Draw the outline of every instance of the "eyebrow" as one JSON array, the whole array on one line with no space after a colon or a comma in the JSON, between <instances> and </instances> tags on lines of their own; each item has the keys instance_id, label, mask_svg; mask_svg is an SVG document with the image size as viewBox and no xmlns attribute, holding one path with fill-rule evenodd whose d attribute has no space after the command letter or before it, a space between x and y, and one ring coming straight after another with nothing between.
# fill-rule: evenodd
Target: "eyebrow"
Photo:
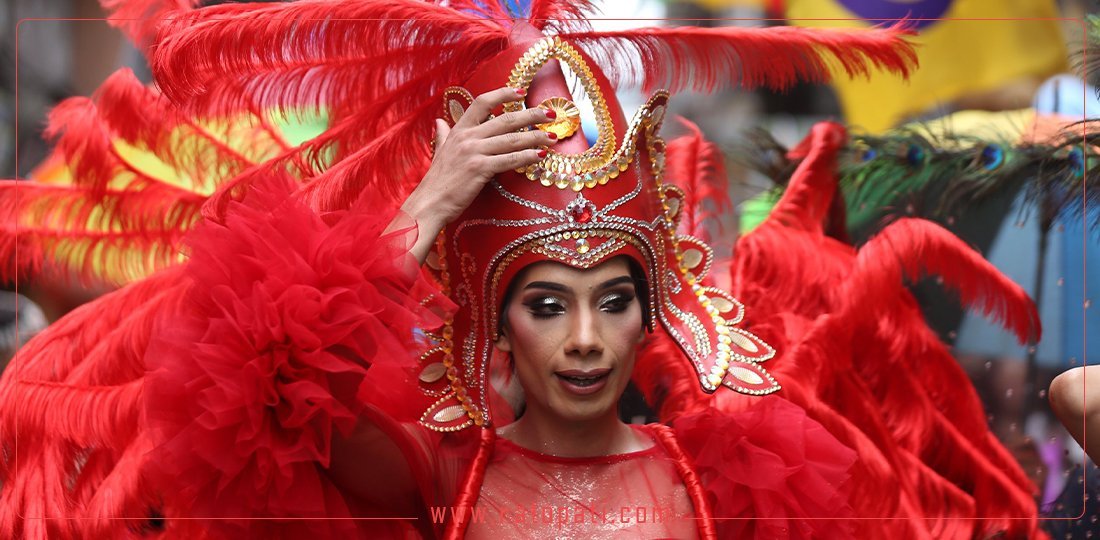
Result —
<instances>
[{"instance_id":1,"label":"eyebrow","mask_svg":"<svg viewBox=\"0 0 1100 540\"><path fill-rule=\"evenodd\" d=\"M533 281L525 286L523 290L536 289L541 289L550 290L558 292L569 292L571 289L559 283L542 281Z\"/></svg>"},{"instance_id":2,"label":"eyebrow","mask_svg":"<svg viewBox=\"0 0 1100 540\"><path fill-rule=\"evenodd\" d=\"M571 292L570 288L560 283L543 281L535 281L525 285L524 290L533 289L541 289L559 292ZM633 283L633 278L627 275L623 275L611 279L600 284L597 288L599 290L607 289L625 283Z\"/></svg>"},{"instance_id":3,"label":"eyebrow","mask_svg":"<svg viewBox=\"0 0 1100 540\"><path fill-rule=\"evenodd\" d=\"M598 289L605 289L613 287L621 284L628 283L633 284L633 278L628 275L623 275L606 281L598 286Z\"/></svg>"}]
</instances>

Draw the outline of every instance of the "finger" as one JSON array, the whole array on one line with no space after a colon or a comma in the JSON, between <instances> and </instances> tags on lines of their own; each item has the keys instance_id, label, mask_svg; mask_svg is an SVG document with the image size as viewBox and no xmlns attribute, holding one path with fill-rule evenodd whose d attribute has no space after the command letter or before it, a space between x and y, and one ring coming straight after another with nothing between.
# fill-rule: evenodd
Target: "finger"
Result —
<instances>
[{"instance_id":1,"label":"finger","mask_svg":"<svg viewBox=\"0 0 1100 540\"><path fill-rule=\"evenodd\" d=\"M487 137L515 131L522 128L551 121L556 118L556 113L552 110L536 107L519 111L506 113L485 122L477 128L478 134Z\"/></svg>"},{"instance_id":2,"label":"finger","mask_svg":"<svg viewBox=\"0 0 1100 540\"><path fill-rule=\"evenodd\" d=\"M435 130L433 148L439 149L446 140L449 135L451 129L444 120L436 118L435 123Z\"/></svg>"},{"instance_id":3,"label":"finger","mask_svg":"<svg viewBox=\"0 0 1100 540\"><path fill-rule=\"evenodd\" d=\"M543 149L527 149L489 157L487 161L492 174L497 174L527 166L538 162L547 155L547 151Z\"/></svg>"},{"instance_id":4,"label":"finger","mask_svg":"<svg viewBox=\"0 0 1100 540\"><path fill-rule=\"evenodd\" d=\"M482 123L488 118L492 110L505 103L522 100L526 95L526 90L504 87L477 96L456 124L455 127L472 127Z\"/></svg>"},{"instance_id":5,"label":"finger","mask_svg":"<svg viewBox=\"0 0 1100 540\"><path fill-rule=\"evenodd\" d=\"M557 143L557 135L539 130L533 130L526 132L511 132L484 139L482 151L485 155L499 155L527 149L539 149L539 147L547 146Z\"/></svg>"}]
</instances>

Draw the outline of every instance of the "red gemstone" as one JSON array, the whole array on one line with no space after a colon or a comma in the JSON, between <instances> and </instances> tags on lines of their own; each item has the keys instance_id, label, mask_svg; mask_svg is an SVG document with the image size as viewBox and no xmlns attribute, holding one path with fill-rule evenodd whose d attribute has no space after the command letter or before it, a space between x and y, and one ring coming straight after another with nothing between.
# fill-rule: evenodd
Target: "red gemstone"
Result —
<instances>
[{"instance_id":1,"label":"red gemstone","mask_svg":"<svg viewBox=\"0 0 1100 540\"><path fill-rule=\"evenodd\" d=\"M575 222L582 223L586 223L590 221L592 217L592 212L590 207L586 205L579 207L574 207L572 210L573 217Z\"/></svg>"}]
</instances>

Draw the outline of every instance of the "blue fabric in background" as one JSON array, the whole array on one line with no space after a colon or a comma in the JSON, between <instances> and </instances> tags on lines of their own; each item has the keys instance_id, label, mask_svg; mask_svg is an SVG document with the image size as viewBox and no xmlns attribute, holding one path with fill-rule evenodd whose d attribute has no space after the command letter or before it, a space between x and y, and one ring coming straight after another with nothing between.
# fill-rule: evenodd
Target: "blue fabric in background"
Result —
<instances>
[{"instance_id":1,"label":"blue fabric in background","mask_svg":"<svg viewBox=\"0 0 1100 540\"><path fill-rule=\"evenodd\" d=\"M1085 221L1068 213L1059 217L1049 234L1040 312L1043 328L1043 338L1038 347L1037 360L1040 365L1060 371L1086 362L1087 352L1095 352L1100 336L1100 314L1095 307L1086 307L1086 300L1095 295L1091 290L1100 290L1100 279L1088 280L1086 273L1100 278L1100 231L1086 229ZM1040 231L1036 211L1024 212L1022 195L1003 222L986 258L1009 277L1022 286L1034 297ZM1039 114L1058 114L1071 118L1100 118L1100 105L1094 90L1072 75L1059 75L1048 80L1039 88L1033 106ZM958 353L1023 360L1027 355L1026 348L1017 344L1010 333L976 315L968 315L960 326L956 348ZM1095 216L1100 209L1089 208L1090 215Z\"/></svg>"},{"instance_id":2,"label":"blue fabric in background","mask_svg":"<svg viewBox=\"0 0 1100 540\"><path fill-rule=\"evenodd\" d=\"M1064 216L1058 221L1064 228L1064 236L1060 253L1064 277L1061 328L1051 330L1051 334L1058 333L1061 339L1065 366L1081 365L1090 357L1087 353L1096 351L1096 344L1100 337L1100 314L1096 307L1086 307L1087 303L1096 304L1089 299L1095 296L1095 290L1100 290L1100 267L1100 231L1088 230L1091 220L1083 221L1080 217ZM1070 75L1060 75L1045 82L1037 94L1034 106L1039 113L1056 113L1072 118L1100 118L1100 103L1097 99L1097 89ZM1089 208L1089 216L1096 216L1100 208Z\"/></svg>"},{"instance_id":3,"label":"blue fabric in background","mask_svg":"<svg viewBox=\"0 0 1100 540\"><path fill-rule=\"evenodd\" d=\"M1022 286L1033 299L1037 297L1035 287L1038 270L1038 257L1041 232L1035 212L1027 213L1023 193L1016 198L1011 209L1001 224L994 241L984 256L1011 280ZM1056 228L1049 233L1047 254L1044 264L1044 279L1042 285L1042 297L1039 307L1044 335L1038 347L1036 358L1039 365L1055 368L1062 366L1067 358L1063 345L1064 310L1067 288L1061 251L1069 234ZM1026 345L1020 345L1013 334L978 313L971 312L965 316L959 328L955 348L957 353L1003 359L1013 359L1022 361L1027 358Z\"/></svg>"}]
</instances>

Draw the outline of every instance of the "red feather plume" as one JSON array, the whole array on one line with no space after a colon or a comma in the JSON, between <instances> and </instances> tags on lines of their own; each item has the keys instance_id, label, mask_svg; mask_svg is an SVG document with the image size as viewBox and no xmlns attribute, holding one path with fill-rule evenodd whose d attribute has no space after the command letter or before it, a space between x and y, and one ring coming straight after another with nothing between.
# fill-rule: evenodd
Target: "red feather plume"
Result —
<instances>
[{"instance_id":1,"label":"red feather plume","mask_svg":"<svg viewBox=\"0 0 1100 540\"><path fill-rule=\"evenodd\" d=\"M431 3L406 0L362 0L338 3L316 0L288 4L250 5L222 5L196 11L165 24L151 64L158 81L170 98L189 107L218 110L219 104L195 100L200 96L243 74L254 76L273 70L307 66L313 71L297 74L295 93L322 95L329 107L367 103L366 98L392 89L429 69L440 69L413 95L413 99L425 99L436 92L425 92L436 86L452 84L478 60L468 55L490 43L501 51L509 34L505 25ZM325 69L345 66L364 61L379 85L355 88L339 85L327 78Z\"/></svg>"},{"instance_id":2,"label":"red feather plume","mask_svg":"<svg viewBox=\"0 0 1100 540\"><path fill-rule=\"evenodd\" d=\"M185 114L172 105L162 94L138 81L130 70L122 69L115 73L97 90L95 97L101 128L109 130L112 135L149 152L178 171L176 182L183 181L189 190L208 194L213 192L223 180L290 148L282 136L268 121L266 111L254 101L245 101L235 115L227 117L203 115L193 116Z\"/></svg>"},{"instance_id":3,"label":"red feather plume","mask_svg":"<svg viewBox=\"0 0 1100 540\"><path fill-rule=\"evenodd\" d=\"M980 400L946 347L928 327L905 282L926 274L941 275L968 306L975 306L1003 321L1023 339L1039 334L1035 308L1020 290L944 229L918 220L901 220L858 251L824 235L823 225L836 192L835 157L845 137L840 126L825 124L816 126L798 151L805 156L783 197L765 223L737 243L732 292L747 305L745 326L781 351L768 363L770 372L784 385L781 395L805 408L810 416L861 456L851 474L862 495L852 499L860 516L920 517L913 529L887 532L868 522L859 537L986 536L1000 532L1019 537L1038 535L1031 485L1008 451L989 434ZM732 414L750 405L751 398L728 393L705 396L689 393L668 400L674 384L661 375L667 370L675 374L678 358L641 354L635 381L648 397L656 400L663 418L694 410L707 402Z\"/></svg>"},{"instance_id":4,"label":"red feather plume","mask_svg":"<svg viewBox=\"0 0 1100 540\"><path fill-rule=\"evenodd\" d=\"M184 14L162 26L152 66L166 94L192 114L228 114L241 109L246 101L277 108L327 108L333 128L303 148L299 178L310 183L304 194L321 209L347 207L361 190L374 190L399 198L408 179L422 176L434 118L439 115L440 93L448 86L460 84L477 66L508 46L516 20L505 2L415 2L408 0L361 0L337 3L309 0L290 4L217 6ZM592 32L582 16L593 8L589 1L547 0L532 2L528 18L533 25L585 47L612 74L636 77L650 87L660 82L679 88L692 84L698 88L713 88L718 82L740 77L743 84L783 87L802 77L818 80L827 77L830 63L837 63L851 74L865 74L874 66L906 74L916 58L898 29L867 32L802 29L744 29L656 28L606 33ZM318 179L329 168L354 155L356 161ZM646 69L622 58L652 60ZM683 67L692 61L699 62L699 69Z\"/></svg>"},{"instance_id":5,"label":"red feather plume","mask_svg":"<svg viewBox=\"0 0 1100 540\"><path fill-rule=\"evenodd\" d=\"M254 103L239 114L228 118L198 119L181 114L162 95L138 81L129 70L123 69L110 76L91 98L75 98L65 101L51 113L46 134L56 140L55 154L30 182L0 182L0 256L5 262L0 268L0 280L9 281L35 274L46 266L58 269L61 278L75 274L87 281L124 283L179 262L179 241L199 217L199 209L210 194L240 172L290 150L290 146ZM67 168L68 178L56 173Z\"/></svg>"},{"instance_id":6,"label":"red feather plume","mask_svg":"<svg viewBox=\"0 0 1100 540\"><path fill-rule=\"evenodd\" d=\"M901 38L908 33L896 26L874 32L792 27L760 28L700 28L696 27L646 28L606 32L583 32L563 33L560 37L583 48L600 65L615 84L640 84L645 92L664 87L673 92L688 88L705 91L729 85L738 85L745 88L766 87L780 90L788 88L798 81L828 81L832 67L838 67L850 77L868 76L873 69L880 69L906 76L917 63L915 50Z\"/></svg>"},{"instance_id":7,"label":"red feather plume","mask_svg":"<svg viewBox=\"0 0 1100 540\"><path fill-rule=\"evenodd\" d=\"M302 156L309 167L299 178L312 177L369 144L387 159L372 162L363 176L355 176L355 189L373 188L395 196L403 192L404 179L419 177L443 89L463 80L473 67L506 47L512 20L482 19L457 9L406 0L365 0L339 3L312 1L264 6L224 5L198 11L165 26L152 65L165 92L192 113L229 114L254 101L262 106L294 109L326 107L333 128L303 148ZM328 193L350 193L331 206L344 207L356 198L352 188L335 186L322 190Z\"/></svg>"},{"instance_id":8,"label":"red feather plume","mask_svg":"<svg viewBox=\"0 0 1100 540\"><path fill-rule=\"evenodd\" d=\"M528 20L535 27L545 31L553 31L557 33L590 29L590 24L586 19L597 12L594 3L588 0L532 0L529 7Z\"/></svg>"},{"instance_id":9,"label":"red feather plume","mask_svg":"<svg viewBox=\"0 0 1100 540\"><path fill-rule=\"evenodd\" d=\"M728 180L721 152L715 144L706 140L697 125L683 118L679 118L681 124L688 130L689 134L669 141L666 150L666 177L684 191L684 199L681 204L680 232L709 242L708 223L721 224L709 220L720 215L729 208Z\"/></svg>"},{"instance_id":10,"label":"red feather plume","mask_svg":"<svg viewBox=\"0 0 1100 540\"><path fill-rule=\"evenodd\" d=\"M9 538L123 538L135 533L131 528L159 501L144 488L138 463L145 458L150 446L140 423L145 366L144 354L158 318L174 314L187 284L174 269L131 285L75 310L24 345L0 378L0 402L11 405L0 414L0 429L3 458L0 464L0 537Z\"/></svg>"},{"instance_id":11,"label":"red feather plume","mask_svg":"<svg viewBox=\"0 0 1100 540\"><path fill-rule=\"evenodd\" d=\"M0 259L6 262L0 269L0 281L12 281L19 277L35 276L48 267L60 271L55 277L64 278L74 274L88 281L126 282L148 275L157 269L177 264L180 256L179 243L197 219L205 197L170 186L152 183L134 191L111 190L95 196L87 189L13 181L0 182Z\"/></svg>"},{"instance_id":12,"label":"red feather plume","mask_svg":"<svg viewBox=\"0 0 1100 540\"><path fill-rule=\"evenodd\" d=\"M876 305L872 300L886 287L894 287L904 279L914 282L927 275L942 276L945 287L958 292L963 306L977 308L984 314L993 318L1015 333L1021 343L1037 342L1041 334L1037 308L1022 288L998 270L992 264L950 232L931 222L912 218L902 218L888 226L860 249L855 270L841 296L851 298L853 305L861 305L861 316L875 316L864 311L865 307Z\"/></svg>"},{"instance_id":13,"label":"red feather plume","mask_svg":"<svg viewBox=\"0 0 1100 540\"><path fill-rule=\"evenodd\" d=\"M130 39L140 47L145 48L151 45L156 35L158 27L166 16L192 9L202 4L202 0L100 0L100 4L108 13L108 24L120 29Z\"/></svg>"},{"instance_id":14,"label":"red feather plume","mask_svg":"<svg viewBox=\"0 0 1100 540\"><path fill-rule=\"evenodd\" d=\"M137 428L141 397L142 380L137 379L125 385L74 387L60 383L38 382L17 382L8 396L16 405L16 414L5 418L5 422L11 422L12 433L53 433L79 446L92 447L110 446L120 440L128 440Z\"/></svg>"},{"instance_id":15,"label":"red feather plume","mask_svg":"<svg viewBox=\"0 0 1100 540\"><path fill-rule=\"evenodd\" d=\"M99 120L95 104L90 98L75 97L64 100L50 111L44 133L47 138L52 140L55 153L68 162L76 184L82 186L92 188L93 192L103 192L108 182L118 173L121 166L111 142L109 131Z\"/></svg>"}]
</instances>

